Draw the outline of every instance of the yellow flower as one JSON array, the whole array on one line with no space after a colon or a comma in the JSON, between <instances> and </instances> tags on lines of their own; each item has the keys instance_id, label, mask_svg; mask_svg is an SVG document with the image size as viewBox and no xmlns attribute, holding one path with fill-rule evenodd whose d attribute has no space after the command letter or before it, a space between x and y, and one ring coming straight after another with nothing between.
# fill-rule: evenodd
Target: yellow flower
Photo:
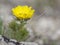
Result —
<instances>
[{"instance_id":1,"label":"yellow flower","mask_svg":"<svg viewBox=\"0 0 60 45\"><path fill-rule=\"evenodd\" d=\"M17 7L13 8L12 7L12 12L14 16L15 16L19 19L28 19L32 17L34 13L35 10L33 9L31 8L33 7L23 6L18 5Z\"/></svg>"}]
</instances>

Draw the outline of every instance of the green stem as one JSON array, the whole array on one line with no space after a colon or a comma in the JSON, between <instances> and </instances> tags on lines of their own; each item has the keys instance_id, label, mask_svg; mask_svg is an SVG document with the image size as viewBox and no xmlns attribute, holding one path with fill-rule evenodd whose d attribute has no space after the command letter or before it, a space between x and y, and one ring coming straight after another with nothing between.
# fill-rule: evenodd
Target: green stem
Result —
<instances>
[{"instance_id":1,"label":"green stem","mask_svg":"<svg viewBox=\"0 0 60 45\"><path fill-rule=\"evenodd\" d=\"M20 23L20 29L23 29L25 24L27 23L23 20L20 21L21 25Z\"/></svg>"}]
</instances>

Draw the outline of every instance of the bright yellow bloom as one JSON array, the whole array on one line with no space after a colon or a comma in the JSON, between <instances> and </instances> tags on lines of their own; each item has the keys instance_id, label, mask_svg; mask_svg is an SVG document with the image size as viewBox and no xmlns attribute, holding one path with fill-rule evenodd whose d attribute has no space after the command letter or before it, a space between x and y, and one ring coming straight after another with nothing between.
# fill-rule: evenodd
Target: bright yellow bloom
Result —
<instances>
[{"instance_id":1,"label":"bright yellow bloom","mask_svg":"<svg viewBox=\"0 0 60 45\"><path fill-rule=\"evenodd\" d=\"M28 19L32 17L34 13L35 10L33 9L31 8L33 7L23 6L18 5L17 7L13 8L12 7L12 12L14 16L15 16L19 19Z\"/></svg>"}]
</instances>

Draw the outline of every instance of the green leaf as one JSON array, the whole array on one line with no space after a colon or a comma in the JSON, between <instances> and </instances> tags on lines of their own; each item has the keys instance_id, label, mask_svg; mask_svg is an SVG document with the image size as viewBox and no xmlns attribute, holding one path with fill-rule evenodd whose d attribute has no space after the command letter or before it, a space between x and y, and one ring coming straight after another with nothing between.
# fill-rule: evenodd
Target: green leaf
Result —
<instances>
[{"instance_id":1,"label":"green leaf","mask_svg":"<svg viewBox=\"0 0 60 45\"><path fill-rule=\"evenodd\" d=\"M14 31L19 30L20 26L18 23L17 24L15 20L13 20L13 21L9 23L9 28L10 28Z\"/></svg>"}]
</instances>

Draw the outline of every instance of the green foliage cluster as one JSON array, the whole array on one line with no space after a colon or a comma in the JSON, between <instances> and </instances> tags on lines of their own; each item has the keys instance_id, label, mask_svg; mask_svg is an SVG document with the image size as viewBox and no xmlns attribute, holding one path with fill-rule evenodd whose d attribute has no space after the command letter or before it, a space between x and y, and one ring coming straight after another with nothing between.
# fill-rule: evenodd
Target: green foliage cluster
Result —
<instances>
[{"instance_id":1,"label":"green foliage cluster","mask_svg":"<svg viewBox=\"0 0 60 45\"><path fill-rule=\"evenodd\" d=\"M8 32L10 31L10 33L9 33L11 38L15 39L19 41L25 41L27 38L29 33L28 32L26 28L24 27L25 23L21 22L23 23L17 23L15 20L9 23L9 28L10 28Z\"/></svg>"}]
</instances>

